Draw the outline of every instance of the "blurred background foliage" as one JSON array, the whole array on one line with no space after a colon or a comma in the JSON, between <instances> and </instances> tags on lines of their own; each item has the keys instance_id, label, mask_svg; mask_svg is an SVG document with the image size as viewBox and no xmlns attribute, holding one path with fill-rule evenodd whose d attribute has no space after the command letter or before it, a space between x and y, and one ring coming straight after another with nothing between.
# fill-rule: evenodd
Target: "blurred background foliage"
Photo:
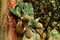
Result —
<instances>
[{"instance_id":1,"label":"blurred background foliage","mask_svg":"<svg viewBox=\"0 0 60 40\"><path fill-rule=\"evenodd\" d=\"M23 2L25 2L32 3L34 10L34 17L36 18L40 17L39 23L40 21L44 26L46 29L49 25L51 28L58 27L59 29L60 26L57 25L60 25L60 0L23 0Z\"/></svg>"},{"instance_id":2,"label":"blurred background foliage","mask_svg":"<svg viewBox=\"0 0 60 40\"><path fill-rule=\"evenodd\" d=\"M48 40L48 33L50 28L50 31L54 30L55 28L59 33L60 36L60 0L23 0L23 2L24 2L32 3L34 10L34 18L40 18L39 22L42 23L45 29L44 32L46 32L46 36L47 35L45 40ZM54 32L53 31L53 33L54 33ZM51 38L51 40L52 40L52 39ZM51 33L51 32L50 32L50 33Z\"/></svg>"}]
</instances>

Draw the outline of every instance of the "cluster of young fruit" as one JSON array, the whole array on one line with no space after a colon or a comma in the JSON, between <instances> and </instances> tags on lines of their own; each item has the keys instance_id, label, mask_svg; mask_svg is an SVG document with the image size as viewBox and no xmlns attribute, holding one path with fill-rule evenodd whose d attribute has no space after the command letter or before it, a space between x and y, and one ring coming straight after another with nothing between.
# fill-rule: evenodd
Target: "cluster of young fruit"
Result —
<instances>
[{"instance_id":1,"label":"cluster of young fruit","mask_svg":"<svg viewBox=\"0 0 60 40\"><path fill-rule=\"evenodd\" d=\"M38 21L35 20L34 22L35 22L35 25L33 24L32 25L29 25L29 22L32 21L30 16L26 15L23 16L22 20L18 21L16 28L18 34L24 34L26 36L26 38L28 38L28 39L31 38L34 32L34 31L40 35L40 31L37 31L37 29L43 29L43 24L38 22ZM32 30L32 29L34 29ZM37 31L37 32L36 31Z\"/></svg>"},{"instance_id":2,"label":"cluster of young fruit","mask_svg":"<svg viewBox=\"0 0 60 40\"><path fill-rule=\"evenodd\" d=\"M18 21L16 29L19 34L22 33L26 33L24 34L27 38L31 38L31 37L34 31L35 32L36 30L36 33L41 34L42 34L43 31L46 33L44 38L46 39L47 40L48 38L47 39L49 33L56 27L57 27L57 30L60 31L59 28L60 30L60 20L59 22L60 18L60 13L59 15L60 11L59 12L60 8L60 5L59 7L60 3L58 1L54 0L50 0L46 1L47 0L43 1L45 0L32 0L34 1L30 0L32 1L25 1L28 2L28 3L22 3L24 2L20 3L18 1L16 8L15 6L15 10L14 8L12 9L11 10L12 13L17 16L20 20L21 21ZM40 30L40 29L44 29L45 30ZM33 13L33 9L34 7L34 11ZM51 29L52 30L49 29L50 27ZM32 30L33 28L34 30L35 31ZM33 7L31 6L33 5ZM39 23L38 21L39 19ZM31 3L29 3L29 2L30 2ZM31 4L32 2L32 5ZM40 34L40 36L41 36L41 35ZM45 37L46 37L46 38L45 38Z\"/></svg>"}]
</instances>

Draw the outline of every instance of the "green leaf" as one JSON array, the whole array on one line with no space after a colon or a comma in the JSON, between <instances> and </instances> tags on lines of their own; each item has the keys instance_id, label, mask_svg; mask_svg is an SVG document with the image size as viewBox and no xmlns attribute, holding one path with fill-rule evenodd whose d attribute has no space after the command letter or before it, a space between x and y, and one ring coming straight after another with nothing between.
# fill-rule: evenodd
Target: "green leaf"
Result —
<instances>
[{"instance_id":1,"label":"green leaf","mask_svg":"<svg viewBox=\"0 0 60 40\"><path fill-rule=\"evenodd\" d=\"M38 18L34 20L34 25L36 25L40 19L41 18Z\"/></svg>"},{"instance_id":2,"label":"green leaf","mask_svg":"<svg viewBox=\"0 0 60 40\"><path fill-rule=\"evenodd\" d=\"M35 17L34 16L33 8L31 3L26 3L25 2L23 11L26 16L27 13L27 15Z\"/></svg>"},{"instance_id":3,"label":"green leaf","mask_svg":"<svg viewBox=\"0 0 60 40\"><path fill-rule=\"evenodd\" d=\"M10 11L15 15L16 15L16 11L15 8L11 8Z\"/></svg>"},{"instance_id":4,"label":"green leaf","mask_svg":"<svg viewBox=\"0 0 60 40\"><path fill-rule=\"evenodd\" d=\"M20 18L22 15L22 11L24 4L25 3L21 3L19 2L17 3L15 8L11 8L10 11L15 15Z\"/></svg>"}]
</instances>

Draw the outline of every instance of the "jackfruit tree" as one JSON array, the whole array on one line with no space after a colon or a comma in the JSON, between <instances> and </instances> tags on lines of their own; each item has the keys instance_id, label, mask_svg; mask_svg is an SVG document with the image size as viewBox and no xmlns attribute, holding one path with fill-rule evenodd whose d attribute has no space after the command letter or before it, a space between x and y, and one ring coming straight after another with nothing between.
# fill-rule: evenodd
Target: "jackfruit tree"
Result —
<instances>
[{"instance_id":1,"label":"jackfruit tree","mask_svg":"<svg viewBox=\"0 0 60 40\"><path fill-rule=\"evenodd\" d=\"M1 37L0 35L0 40L60 40L59 36L60 38L60 0L12 0L8 1L8 0L7 1L5 0L3 3L2 0L1 1L1 6L2 4L1 9L1 19L0 17L1 20L0 27L1 25L0 30L1 30L0 33Z\"/></svg>"}]
</instances>

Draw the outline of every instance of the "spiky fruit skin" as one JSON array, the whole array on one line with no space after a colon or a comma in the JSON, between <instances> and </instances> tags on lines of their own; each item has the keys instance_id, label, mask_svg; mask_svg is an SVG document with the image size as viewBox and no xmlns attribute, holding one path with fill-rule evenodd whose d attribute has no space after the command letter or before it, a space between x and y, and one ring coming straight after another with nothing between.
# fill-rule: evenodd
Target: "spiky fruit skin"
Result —
<instances>
[{"instance_id":1,"label":"spiky fruit skin","mask_svg":"<svg viewBox=\"0 0 60 40\"><path fill-rule=\"evenodd\" d=\"M41 23L37 23L35 27L38 29L39 29L43 28L43 25Z\"/></svg>"},{"instance_id":2,"label":"spiky fruit skin","mask_svg":"<svg viewBox=\"0 0 60 40\"><path fill-rule=\"evenodd\" d=\"M28 38L28 39L32 37L32 31L29 29L27 29L25 33L26 38Z\"/></svg>"}]
</instances>

